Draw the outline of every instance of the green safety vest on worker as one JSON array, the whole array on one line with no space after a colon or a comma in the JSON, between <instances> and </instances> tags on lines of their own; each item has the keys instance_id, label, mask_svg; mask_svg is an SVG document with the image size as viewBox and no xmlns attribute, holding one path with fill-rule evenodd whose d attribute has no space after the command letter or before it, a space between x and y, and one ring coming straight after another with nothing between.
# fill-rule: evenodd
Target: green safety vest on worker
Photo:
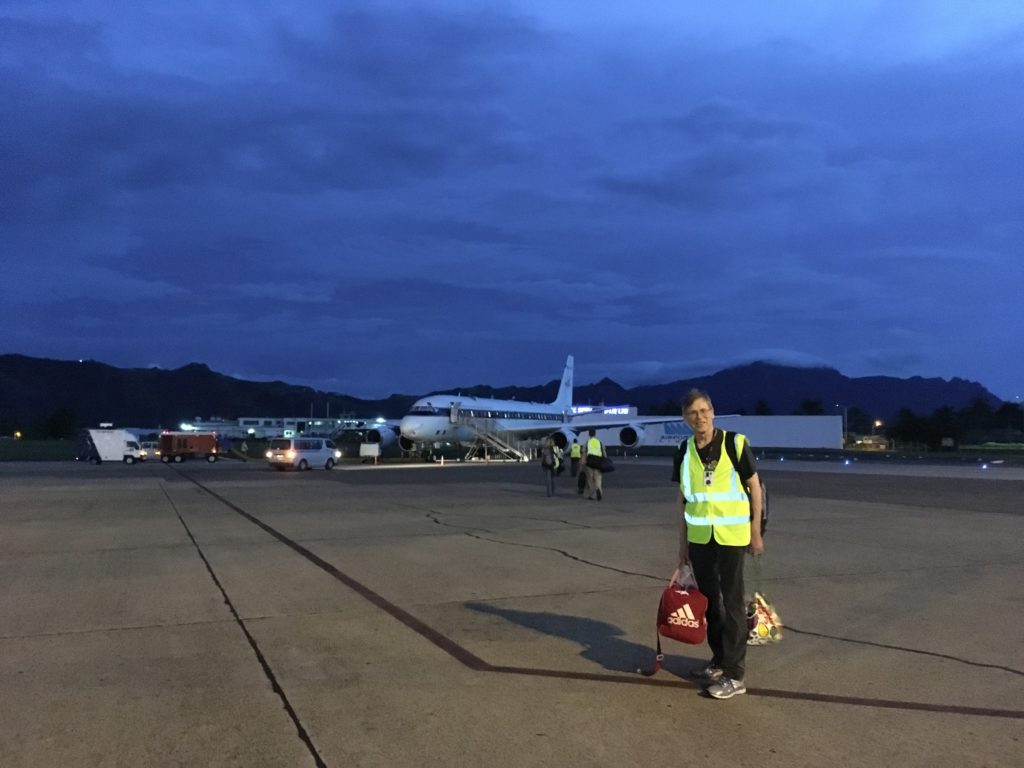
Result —
<instances>
[{"instance_id":1,"label":"green safety vest on worker","mask_svg":"<svg viewBox=\"0 0 1024 768\"><path fill-rule=\"evenodd\" d=\"M577 459L581 458L581 447L578 442L574 442L571 447L570 457Z\"/></svg>"},{"instance_id":2,"label":"green safety vest on worker","mask_svg":"<svg viewBox=\"0 0 1024 768\"><path fill-rule=\"evenodd\" d=\"M597 456L603 456L603 446L597 437L590 437L587 443L587 449L588 455Z\"/></svg>"},{"instance_id":3,"label":"green safety vest on worker","mask_svg":"<svg viewBox=\"0 0 1024 768\"><path fill-rule=\"evenodd\" d=\"M710 543L712 532L718 544L730 546L746 546L750 544L750 501L741 481L737 468L733 464L723 443L720 457L711 475L710 486L705 482L705 468L697 452L695 440L689 439L680 470L680 486L685 502L684 515L686 520L688 541L698 544ZM741 457L746 440L745 435L735 434L736 455Z\"/></svg>"}]
</instances>

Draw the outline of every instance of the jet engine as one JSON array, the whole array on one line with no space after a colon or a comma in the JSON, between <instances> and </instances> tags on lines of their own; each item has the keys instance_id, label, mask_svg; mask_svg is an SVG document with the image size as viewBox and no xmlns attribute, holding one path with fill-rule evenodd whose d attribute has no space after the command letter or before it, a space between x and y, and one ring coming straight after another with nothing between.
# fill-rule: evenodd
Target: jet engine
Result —
<instances>
[{"instance_id":1,"label":"jet engine","mask_svg":"<svg viewBox=\"0 0 1024 768\"><path fill-rule=\"evenodd\" d=\"M371 443L378 443L383 447L392 443L396 440L397 436L396 432L391 426L382 426L368 430L366 434L366 442Z\"/></svg>"},{"instance_id":2,"label":"jet engine","mask_svg":"<svg viewBox=\"0 0 1024 768\"><path fill-rule=\"evenodd\" d=\"M571 444L573 440L577 439L578 435L574 430L564 427L548 436L553 439L556 446L565 451Z\"/></svg>"},{"instance_id":3,"label":"jet engine","mask_svg":"<svg viewBox=\"0 0 1024 768\"><path fill-rule=\"evenodd\" d=\"M366 442L380 444L382 448L389 445L397 440L400 448L404 451L409 451L415 449L415 444L406 437L400 434L398 428L384 425L367 430L365 438Z\"/></svg>"},{"instance_id":4,"label":"jet engine","mask_svg":"<svg viewBox=\"0 0 1024 768\"><path fill-rule=\"evenodd\" d=\"M633 448L644 443L645 433L642 427L635 425L627 425L620 430L619 435L620 445L626 448Z\"/></svg>"}]
</instances>

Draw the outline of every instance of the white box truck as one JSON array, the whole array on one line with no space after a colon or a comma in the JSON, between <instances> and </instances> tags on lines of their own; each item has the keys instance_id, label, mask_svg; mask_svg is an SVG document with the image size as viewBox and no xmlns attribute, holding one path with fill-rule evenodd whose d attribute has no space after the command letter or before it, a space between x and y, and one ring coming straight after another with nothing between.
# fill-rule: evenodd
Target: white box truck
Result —
<instances>
[{"instance_id":1,"label":"white box truck","mask_svg":"<svg viewBox=\"0 0 1024 768\"><path fill-rule=\"evenodd\" d=\"M146 459L146 453L141 447L135 435L127 430L109 428L85 429L81 435L78 459L88 461L93 464L98 464L104 461L122 461L126 464L132 464Z\"/></svg>"}]
</instances>

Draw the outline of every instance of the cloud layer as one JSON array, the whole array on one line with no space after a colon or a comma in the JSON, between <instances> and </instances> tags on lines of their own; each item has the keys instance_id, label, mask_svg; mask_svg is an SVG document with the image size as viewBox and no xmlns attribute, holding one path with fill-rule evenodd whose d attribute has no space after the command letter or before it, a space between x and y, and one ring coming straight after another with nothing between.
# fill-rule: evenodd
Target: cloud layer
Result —
<instances>
[{"instance_id":1,"label":"cloud layer","mask_svg":"<svg viewBox=\"0 0 1024 768\"><path fill-rule=\"evenodd\" d=\"M1022 195L1024 7L1012 2L959 7L954 15L929 3L853 2L836 11L818 3L732 4L730 14L697 2L646 3L640 13L613 2L494 3L309 2L294 10L278 3L219 0L187 9L146 0L116 10L98 1L15 2L0 3L0 104L0 251L7 276L0 350L61 358L93 358L117 365L175 367L194 360L245 378L278 379L371 397L471 383L535 383L556 377L566 353L576 354L579 381L609 376L627 385L704 373L756 359L836 366L846 375L958 376L979 381L1007 400L1024 393L1021 368L1011 360L1023 334Z\"/></svg>"}]
</instances>

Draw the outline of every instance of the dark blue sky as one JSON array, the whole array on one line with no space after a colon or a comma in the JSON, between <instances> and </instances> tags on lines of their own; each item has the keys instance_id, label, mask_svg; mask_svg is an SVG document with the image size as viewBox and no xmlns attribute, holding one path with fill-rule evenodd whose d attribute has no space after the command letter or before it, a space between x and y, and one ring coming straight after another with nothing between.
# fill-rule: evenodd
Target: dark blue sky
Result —
<instances>
[{"instance_id":1,"label":"dark blue sky","mask_svg":"<svg viewBox=\"0 0 1024 768\"><path fill-rule=\"evenodd\" d=\"M1007 400L1023 394L1024 284L1024 2L647 2L641 10L612 1L406 2L209 0L204 4L105 0L0 1L0 249L5 277L0 351L66 359L89 358L120 366L173 368L195 360L246 379L278 379L372 398L472 383L535 384L557 377L567 353L575 354L580 384L608 376L625 385L668 381L758 359L836 367L846 375L955 376L976 380Z\"/></svg>"}]
</instances>

